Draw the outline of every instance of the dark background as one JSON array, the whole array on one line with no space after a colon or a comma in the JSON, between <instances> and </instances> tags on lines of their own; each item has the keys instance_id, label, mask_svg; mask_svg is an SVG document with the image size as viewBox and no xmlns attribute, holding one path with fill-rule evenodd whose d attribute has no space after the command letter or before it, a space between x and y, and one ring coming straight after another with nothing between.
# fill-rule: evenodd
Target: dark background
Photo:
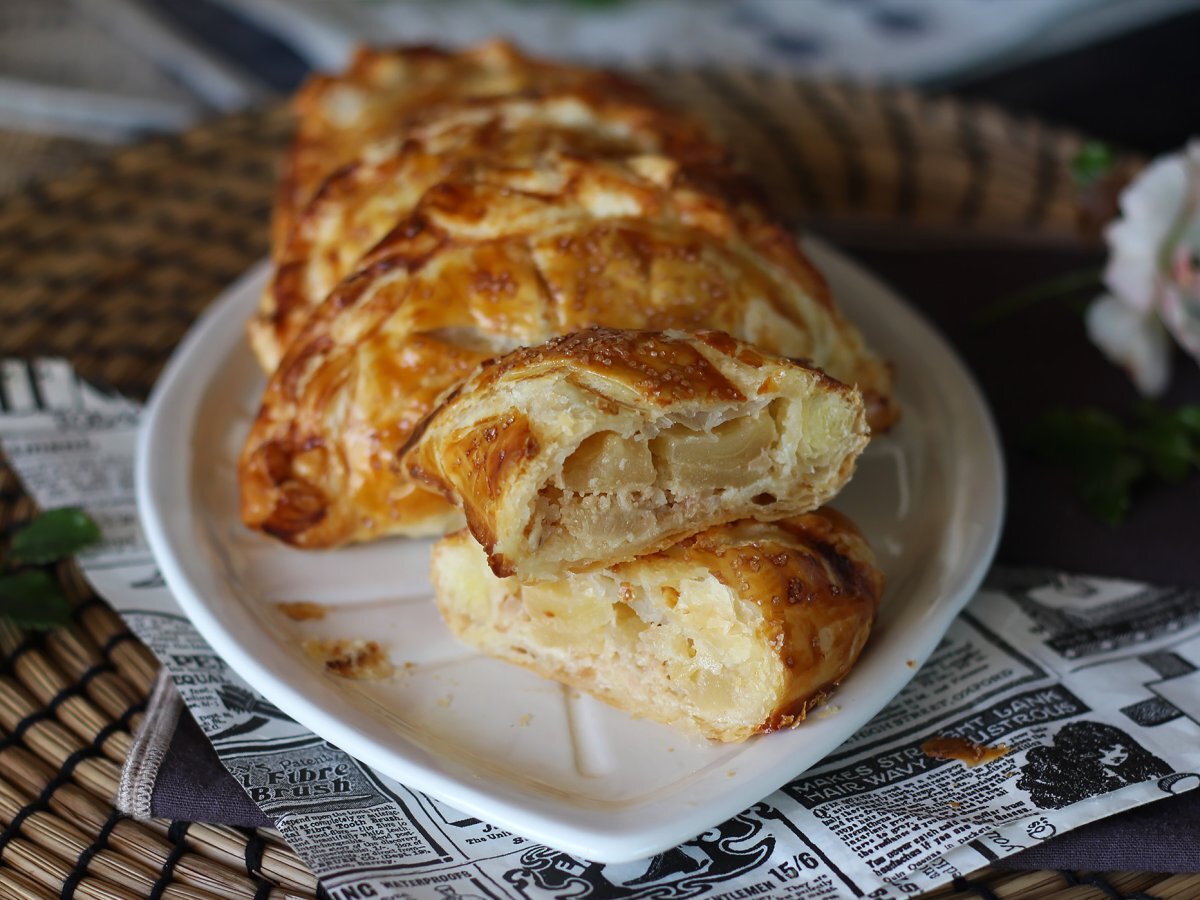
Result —
<instances>
[{"instance_id":1,"label":"dark background","mask_svg":"<svg viewBox=\"0 0 1200 900\"><path fill-rule=\"evenodd\" d=\"M977 307L1054 276L1103 263L1103 252L946 244L942 237L933 245L896 251L849 247L856 255L923 309L943 328L982 383L1003 435L1009 472L1008 515L999 562L1048 565L1085 573L1121 576L1200 587L1200 476L1194 473L1184 486L1150 486L1136 494L1132 514L1119 527L1103 524L1084 511L1070 494L1067 474L1033 461L1022 441L1033 419L1053 407L1091 405L1127 417L1141 399L1120 370L1106 362L1085 337L1080 308L1093 292L1047 301L983 330L972 324ZM1153 154L1177 150L1200 130L1200 16L1197 12L1070 53L955 86L947 91L1075 128L1130 150ZM1162 404L1200 403L1200 369L1188 356L1176 353L1173 383Z\"/></svg>"},{"instance_id":2,"label":"dark background","mask_svg":"<svg viewBox=\"0 0 1200 900\"><path fill-rule=\"evenodd\" d=\"M1162 153L1181 146L1200 124L1200 92L1196 88L1200 67L1200 10L1073 51L991 75L925 86L929 89L992 102L1007 108L1073 127L1142 153ZM184 31L194 33L207 48L224 55L237 67L248 70L276 91L291 92L307 73L306 63L283 43L208 0L157 0L156 8Z\"/></svg>"},{"instance_id":3,"label":"dark background","mask_svg":"<svg viewBox=\"0 0 1200 900\"><path fill-rule=\"evenodd\" d=\"M1060 124L1067 125L1120 145L1149 154L1167 152L1182 146L1190 136L1200 135L1200 92L1196 88L1200 70L1200 12L1194 12L1075 51L1026 65L1013 70L947 87L955 95L985 100Z\"/></svg>"}]
</instances>

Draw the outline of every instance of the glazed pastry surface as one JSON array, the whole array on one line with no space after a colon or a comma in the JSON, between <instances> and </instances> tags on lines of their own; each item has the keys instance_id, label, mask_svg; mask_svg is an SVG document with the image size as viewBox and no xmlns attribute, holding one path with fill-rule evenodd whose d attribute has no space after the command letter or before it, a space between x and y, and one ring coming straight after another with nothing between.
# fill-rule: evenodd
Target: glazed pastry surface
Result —
<instances>
[{"instance_id":1,"label":"glazed pastry surface","mask_svg":"<svg viewBox=\"0 0 1200 900\"><path fill-rule=\"evenodd\" d=\"M412 211L424 192L476 158L520 165L550 151L596 159L662 152L698 171L707 170L713 179L737 180L727 163L725 150L709 140L696 121L664 110L600 79L598 83L572 88L527 90L515 95L470 97L412 111L401 132L358 149L354 157L328 174L304 205L291 215L288 235L275 255L275 273L248 328L251 345L265 372L272 372L314 308L394 226Z\"/></svg>"},{"instance_id":2,"label":"glazed pastry surface","mask_svg":"<svg viewBox=\"0 0 1200 900\"><path fill-rule=\"evenodd\" d=\"M642 88L613 73L528 58L504 41L491 41L462 51L447 51L431 47L359 48L345 72L311 76L292 99L297 129L286 155L276 197L272 226L273 257L282 252L297 215L331 173L358 158L364 148L379 140L402 134L409 116L423 110L467 100L549 90L582 90L649 102L649 96Z\"/></svg>"},{"instance_id":3,"label":"glazed pastry surface","mask_svg":"<svg viewBox=\"0 0 1200 900\"><path fill-rule=\"evenodd\" d=\"M643 89L615 74L529 59L502 42L454 53L426 48L359 51L346 73L313 77L296 97L297 128L277 198L273 247L275 275L248 330L252 347L271 378L240 462L241 509L245 523L296 546L321 548L393 534L416 536L442 533L463 523L453 506L413 482L396 455L439 396L485 359L595 325L634 329L721 330L779 356L803 359L862 391L871 428L884 431L896 420L891 372L836 309L823 280L749 185L729 166L728 155L692 118L662 109Z\"/></svg>"}]
</instances>

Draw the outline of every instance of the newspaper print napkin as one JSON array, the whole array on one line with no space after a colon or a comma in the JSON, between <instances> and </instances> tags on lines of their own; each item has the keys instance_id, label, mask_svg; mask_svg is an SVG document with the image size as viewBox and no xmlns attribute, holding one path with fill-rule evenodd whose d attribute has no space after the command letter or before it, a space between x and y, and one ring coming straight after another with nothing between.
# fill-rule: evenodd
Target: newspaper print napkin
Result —
<instances>
[{"instance_id":1,"label":"newspaper print napkin","mask_svg":"<svg viewBox=\"0 0 1200 900\"><path fill-rule=\"evenodd\" d=\"M272 824L226 770L216 752L185 707L165 669L160 675L164 688L154 694L123 773L122 796L129 798L118 806L138 818L156 817L177 820L211 822L248 827L268 826ZM1132 871L1177 873L1200 872L1200 791L1190 791L1098 820L1033 845L1013 855L995 860L994 865L1015 870ZM167 716L155 715L160 708L167 710Z\"/></svg>"},{"instance_id":2,"label":"newspaper print napkin","mask_svg":"<svg viewBox=\"0 0 1200 900\"><path fill-rule=\"evenodd\" d=\"M160 659L224 766L322 880L334 900L471 895L509 898L554 896L689 897L709 892L784 898L817 898L851 894L885 898L909 896L1115 812L1188 791L1200 784L1200 592L1030 570L999 573L954 623L940 646L895 701L823 763L740 814L666 853L633 864L607 865L579 859L490 826L372 771L283 715L231 672L188 622L163 584L139 531L131 478L138 407L89 388L62 361L0 362L0 446L41 506L82 505L100 522L106 540L80 560L91 582ZM1009 748L1008 754L977 768L928 757L920 745L932 736L954 736Z\"/></svg>"}]
</instances>

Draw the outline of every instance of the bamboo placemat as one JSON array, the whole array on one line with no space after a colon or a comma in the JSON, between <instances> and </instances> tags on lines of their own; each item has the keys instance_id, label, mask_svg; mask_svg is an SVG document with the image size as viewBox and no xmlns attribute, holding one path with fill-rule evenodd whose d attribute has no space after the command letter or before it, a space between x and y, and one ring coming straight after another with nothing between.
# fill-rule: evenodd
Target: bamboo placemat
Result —
<instances>
[{"instance_id":1,"label":"bamboo placemat","mask_svg":"<svg viewBox=\"0 0 1200 900\"><path fill-rule=\"evenodd\" d=\"M5 196L33 179L46 179L66 174L85 162L112 152L112 145L72 138L18 131L0 128L0 198Z\"/></svg>"},{"instance_id":2,"label":"bamboo placemat","mask_svg":"<svg viewBox=\"0 0 1200 900\"><path fill-rule=\"evenodd\" d=\"M169 354L195 317L217 293L266 252L267 222L276 159L290 126L283 110L271 109L223 119L177 137L159 139L110 155L66 177L31 186L0 204L0 355L66 357L88 379L144 399ZM110 609L83 586L72 565L60 571L78 605L70 627L31 635L0 621L0 897L176 898L313 897L318 889L311 873L274 833L199 823L130 821L112 809L119 772L158 666ZM1076 213L1069 164L1081 144L1078 136L981 108L905 91L772 79L738 73L656 72L651 80L675 101L698 109L729 140L784 212L799 218L962 230L1050 241L1073 240ZM1200 896L1200 876L1039 872L1013 874L984 870L936 897L1056 898L1127 897L1190 898ZM33 512L11 473L0 464L0 542Z\"/></svg>"}]
</instances>

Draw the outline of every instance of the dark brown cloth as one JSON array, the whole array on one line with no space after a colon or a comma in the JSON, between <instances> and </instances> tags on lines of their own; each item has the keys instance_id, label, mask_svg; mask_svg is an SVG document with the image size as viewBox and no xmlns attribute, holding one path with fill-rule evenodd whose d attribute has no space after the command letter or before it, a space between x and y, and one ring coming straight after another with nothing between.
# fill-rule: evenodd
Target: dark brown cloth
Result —
<instances>
[{"instance_id":1,"label":"dark brown cloth","mask_svg":"<svg viewBox=\"0 0 1200 900\"><path fill-rule=\"evenodd\" d=\"M206 822L246 827L271 827L273 823L249 797L221 763L215 750L188 711L184 709L179 717L177 726L156 779L151 798L152 816L177 820Z\"/></svg>"}]
</instances>

